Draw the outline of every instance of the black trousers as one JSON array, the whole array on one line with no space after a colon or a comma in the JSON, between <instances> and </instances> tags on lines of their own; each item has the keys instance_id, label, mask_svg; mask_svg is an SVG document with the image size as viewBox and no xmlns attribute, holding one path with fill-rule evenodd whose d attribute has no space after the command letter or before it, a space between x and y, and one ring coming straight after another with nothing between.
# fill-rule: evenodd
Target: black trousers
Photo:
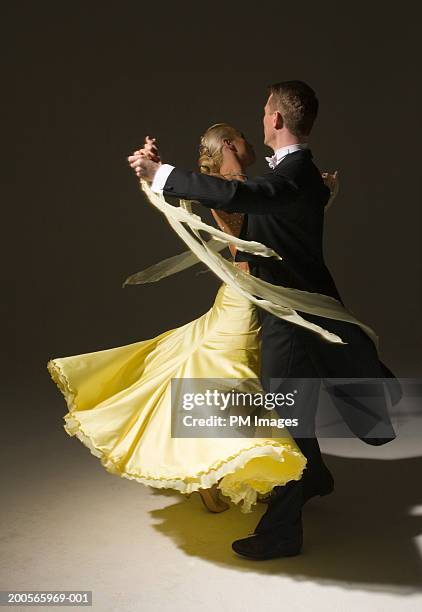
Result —
<instances>
[{"instance_id":1,"label":"black trousers","mask_svg":"<svg viewBox=\"0 0 422 612\"><path fill-rule=\"evenodd\" d=\"M323 485L331 475L322 458L319 444L315 434L315 421L320 385L319 374L311 358L305 338L308 331L259 309L259 314L261 325L261 369L260 378L264 391L274 393L290 392L293 388L297 390L298 401L295 405L294 413L289 413L285 407L276 407L278 414L282 417L296 416L301 424L301 433L303 437L296 437L294 428L289 428L291 435L307 459L307 465L301 480L289 482L269 505L267 510L256 527L255 533L272 532L282 534L298 519L303 502L304 487L317 488Z\"/></svg>"},{"instance_id":2,"label":"black trousers","mask_svg":"<svg viewBox=\"0 0 422 612\"><path fill-rule=\"evenodd\" d=\"M311 357L309 348L305 342L303 329L297 325L285 321L259 308L259 314L261 325L261 382L266 392L281 393L295 392L295 403L293 409L286 406L279 406L275 408L279 415L285 417L297 417L300 421L300 433L304 436L296 438L294 427L289 430L301 448L313 448L317 446L317 441L306 442L315 437L315 421L320 385L319 372ZM318 459L319 453L313 458Z\"/></svg>"}]
</instances>

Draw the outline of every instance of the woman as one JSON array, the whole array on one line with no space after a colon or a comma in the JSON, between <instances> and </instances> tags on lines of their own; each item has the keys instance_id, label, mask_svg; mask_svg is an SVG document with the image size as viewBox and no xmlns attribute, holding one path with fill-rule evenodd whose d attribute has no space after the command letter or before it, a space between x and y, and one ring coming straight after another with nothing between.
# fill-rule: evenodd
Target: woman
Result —
<instances>
[{"instance_id":1,"label":"woman","mask_svg":"<svg viewBox=\"0 0 422 612\"><path fill-rule=\"evenodd\" d=\"M287 431L282 429L283 437L237 438L171 438L170 408L171 402L171 379L251 379L256 381L259 377L259 324L255 305L224 282L218 290L213 306L202 316L178 328L166 331L154 338L96 352L48 360L47 369L65 397L69 412L64 416L66 432L86 445L108 472L157 488L170 488L188 494L198 490L206 507L212 512L221 512L229 507L219 496L219 491L233 502L241 504L241 511L248 512L259 496L269 494L273 488L301 478L307 460ZM217 124L207 130L201 140L199 163L200 171L218 176L223 180L244 179L246 168L255 161L254 151L242 134L227 124ZM212 211L220 229L231 236L239 236L243 215ZM222 146L231 147L238 162L226 167L222 162ZM153 157L159 156L153 140L147 143L142 154ZM247 273L247 263L243 262L238 266ZM230 244L230 252L235 256L235 246Z\"/></svg>"}]
</instances>

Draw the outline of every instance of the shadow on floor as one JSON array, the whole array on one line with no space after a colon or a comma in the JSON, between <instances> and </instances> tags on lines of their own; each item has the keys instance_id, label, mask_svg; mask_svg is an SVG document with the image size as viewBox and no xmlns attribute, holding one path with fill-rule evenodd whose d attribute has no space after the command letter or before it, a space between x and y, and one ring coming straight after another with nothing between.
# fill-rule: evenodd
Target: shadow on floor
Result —
<instances>
[{"instance_id":1,"label":"shadow on floor","mask_svg":"<svg viewBox=\"0 0 422 612\"><path fill-rule=\"evenodd\" d=\"M422 505L422 457L387 460L347 458L330 455L324 458L336 481L335 492L328 497L311 499L303 510L304 530L304 546L302 554L297 557L256 562L240 558L231 549L231 542L252 532L266 506L260 503L252 514L242 514L236 507L220 514L213 514L206 511L197 493L165 508L151 512L153 518L157 519L156 530L172 539L188 555L241 570L260 573L287 575L298 580L313 580L326 583L340 583L345 587L406 594L422 591L421 558L415 539L422 531L422 515L412 515L412 506Z\"/></svg>"}]
</instances>

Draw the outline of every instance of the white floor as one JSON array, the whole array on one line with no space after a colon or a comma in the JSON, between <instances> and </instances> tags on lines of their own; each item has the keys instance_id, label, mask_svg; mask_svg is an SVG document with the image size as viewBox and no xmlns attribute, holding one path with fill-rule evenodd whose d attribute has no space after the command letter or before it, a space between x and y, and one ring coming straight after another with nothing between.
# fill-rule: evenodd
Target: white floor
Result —
<instances>
[{"instance_id":1,"label":"white floor","mask_svg":"<svg viewBox=\"0 0 422 612\"><path fill-rule=\"evenodd\" d=\"M326 453L326 460L336 479L336 492L329 497L311 500L304 511L305 543L303 554L298 557L261 562L243 560L232 553L230 545L233 539L247 535L253 528L265 506L247 516L234 508L217 516L205 511L196 493L189 499L173 494L152 491L134 482L109 474L78 440L67 436L57 415L63 408L61 398L54 392L46 393L47 405L38 397L31 396L30 406L20 406L13 426L3 428L4 438L1 447L3 469L1 539L1 589L65 590L80 589L93 591L93 610L100 612L230 611L269 610L350 612L416 612L422 610L421 552L422 498L421 484L422 462L420 437L403 437L381 448L372 448L357 440L324 440L321 444ZM39 425L30 425L34 420L33 410L39 410Z\"/></svg>"}]
</instances>

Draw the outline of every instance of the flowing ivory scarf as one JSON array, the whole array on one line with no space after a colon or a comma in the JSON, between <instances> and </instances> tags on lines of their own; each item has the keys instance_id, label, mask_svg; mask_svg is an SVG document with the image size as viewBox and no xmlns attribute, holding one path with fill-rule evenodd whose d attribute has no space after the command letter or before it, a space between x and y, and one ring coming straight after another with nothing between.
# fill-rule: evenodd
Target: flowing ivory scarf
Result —
<instances>
[{"instance_id":1,"label":"flowing ivory scarf","mask_svg":"<svg viewBox=\"0 0 422 612\"><path fill-rule=\"evenodd\" d=\"M294 289L278 285L274 285L241 270L218 253L230 243L240 250L262 256L283 260L275 251L258 242L244 240L226 233L203 222L200 216L192 213L192 204L196 200L180 200L180 206L174 206L167 203L163 195L154 193L146 181L141 180L140 185L151 204L164 214L171 227L188 246L189 250L161 261L128 277L122 286L154 282L194 265L200 261L204 263L224 282L256 305L278 317L314 331L329 342L347 344L338 336L300 316L296 310L307 313L357 324L372 339L378 351L379 338L371 328L361 322L335 298L321 294ZM207 241L200 235L200 229L212 237ZM185 225L189 227L191 232L186 229Z\"/></svg>"}]
</instances>

